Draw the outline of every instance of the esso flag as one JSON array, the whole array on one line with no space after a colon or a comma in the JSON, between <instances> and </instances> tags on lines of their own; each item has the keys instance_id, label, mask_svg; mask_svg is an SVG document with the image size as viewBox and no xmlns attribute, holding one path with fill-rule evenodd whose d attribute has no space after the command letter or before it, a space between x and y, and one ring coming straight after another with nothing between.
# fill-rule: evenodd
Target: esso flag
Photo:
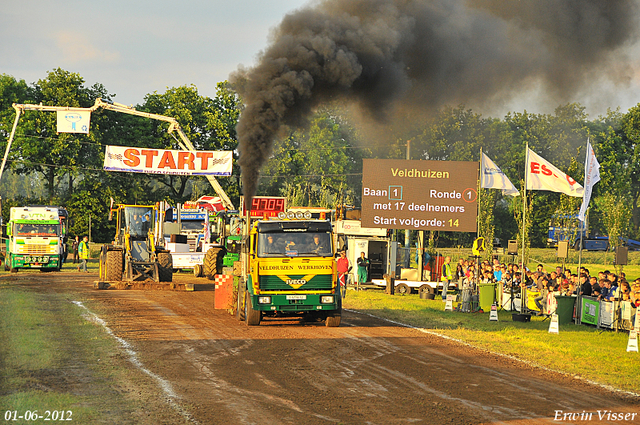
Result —
<instances>
[{"instance_id":1,"label":"esso flag","mask_svg":"<svg viewBox=\"0 0 640 425\"><path fill-rule=\"evenodd\" d=\"M232 172L232 151L193 151L171 150L114 146L106 146L104 164L104 169L110 171L131 172L157 174L230 176Z\"/></svg>"},{"instance_id":2,"label":"esso flag","mask_svg":"<svg viewBox=\"0 0 640 425\"><path fill-rule=\"evenodd\" d=\"M579 184L576 181L530 149L527 151L526 188L529 190L543 190L563 193L569 196L576 197L582 197L584 192L583 187Z\"/></svg>"}]
</instances>

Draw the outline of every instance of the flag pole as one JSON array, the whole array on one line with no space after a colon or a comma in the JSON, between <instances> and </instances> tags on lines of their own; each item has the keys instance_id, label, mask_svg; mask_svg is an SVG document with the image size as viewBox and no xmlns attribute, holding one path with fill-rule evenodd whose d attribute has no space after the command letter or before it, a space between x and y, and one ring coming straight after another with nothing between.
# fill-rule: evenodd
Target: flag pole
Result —
<instances>
[{"instance_id":1,"label":"flag pole","mask_svg":"<svg viewBox=\"0 0 640 425\"><path fill-rule=\"evenodd\" d=\"M578 287L576 293L577 297L576 298L577 307L576 305L575 324L579 324L581 320L581 311L582 285L580 282L581 272L580 274L581 266L582 255L583 245L583 234L586 229L586 222L588 218L588 206L586 212L585 220L581 220L580 233L579 258L578 266L577 270L578 280ZM586 187L587 183L586 181L589 168L589 159L590 155L589 142L589 136L587 140L585 163L585 173L583 182L585 186L585 192L583 192L583 203L584 201L584 197L586 193Z\"/></svg>"},{"instance_id":2,"label":"flag pole","mask_svg":"<svg viewBox=\"0 0 640 425\"><path fill-rule=\"evenodd\" d=\"M525 165L524 169L525 173L524 178L523 199L522 230L522 253L521 284L525 276L526 278L525 254L526 246L525 242L526 228L526 213L527 181L528 170L527 169L528 164L529 152L528 141L526 144L526 148ZM524 314L524 307L526 304L525 294L521 292L521 305L520 312Z\"/></svg>"},{"instance_id":3,"label":"flag pole","mask_svg":"<svg viewBox=\"0 0 640 425\"><path fill-rule=\"evenodd\" d=\"M480 221L481 195L481 191L482 187L481 187L483 167L481 166L483 165L482 158L482 147L480 147L479 179L477 184L478 192L477 198L478 198L477 222L477 238L480 237Z\"/></svg>"}]
</instances>

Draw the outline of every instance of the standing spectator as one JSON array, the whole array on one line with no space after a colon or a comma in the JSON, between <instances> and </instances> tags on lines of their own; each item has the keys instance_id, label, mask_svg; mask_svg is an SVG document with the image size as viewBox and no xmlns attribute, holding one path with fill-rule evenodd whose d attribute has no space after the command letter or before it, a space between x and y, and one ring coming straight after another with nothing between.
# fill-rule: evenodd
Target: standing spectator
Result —
<instances>
[{"instance_id":1,"label":"standing spectator","mask_svg":"<svg viewBox=\"0 0 640 425\"><path fill-rule=\"evenodd\" d=\"M457 278L458 282L458 287L462 289L463 282L465 275L465 271L466 269L463 258L460 258L456 268L455 278Z\"/></svg>"},{"instance_id":2,"label":"standing spectator","mask_svg":"<svg viewBox=\"0 0 640 425\"><path fill-rule=\"evenodd\" d=\"M341 250L339 258L337 260L337 270L339 282L342 292L344 298L346 294L347 274L350 269L349 261L344 250Z\"/></svg>"},{"instance_id":3,"label":"standing spectator","mask_svg":"<svg viewBox=\"0 0 640 425\"><path fill-rule=\"evenodd\" d=\"M77 234L73 242L72 246L73 260L73 264L78 263L79 259L78 252L79 243L80 243L79 237ZM78 270L79 272L79 268L78 266Z\"/></svg>"},{"instance_id":4,"label":"standing spectator","mask_svg":"<svg viewBox=\"0 0 640 425\"><path fill-rule=\"evenodd\" d=\"M499 264L494 264L494 269L493 273L494 275L495 281L499 282L502 281L502 277L503 273L501 265L498 263Z\"/></svg>"},{"instance_id":5,"label":"standing spectator","mask_svg":"<svg viewBox=\"0 0 640 425\"><path fill-rule=\"evenodd\" d=\"M586 296L591 296L592 292L592 287L588 277L584 272L580 276L581 291L581 295Z\"/></svg>"},{"instance_id":6,"label":"standing spectator","mask_svg":"<svg viewBox=\"0 0 640 425\"><path fill-rule=\"evenodd\" d=\"M82 241L79 244L79 255L81 262L79 267L79 271L84 271L82 272L88 273L87 262L89 258L89 254L88 237L84 236Z\"/></svg>"},{"instance_id":7,"label":"standing spectator","mask_svg":"<svg viewBox=\"0 0 640 425\"><path fill-rule=\"evenodd\" d=\"M358 272L358 283L363 283L367 282L369 265L370 265L370 260L364 256L366 254L362 251L360 256L357 260Z\"/></svg>"},{"instance_id":8,"label":"standing spectator","mask_svg":"<svg viewBox=\"0 0 640 425\"><path fill-rule=\"evenodd\" d=\"M611 283L608 279L604 278L599 281L600 289L600 295L598 296L598 300L605 300L609 296L609 292L611 287Z\"/></svg>"},{"instance_id":9,"label":"standing spectator","mask_svg":"<svg viewBox=\"0 0 640 425\"><path fill-rule=\"evenodd\" d=\"M442 300L446 302L446 298L449 284L453 278L451 266L450 261L451 263L451 258L448 256L446 256L442 268L441 281L443 286L441 296L442 294Z\"/></svg>"}]
</instances>

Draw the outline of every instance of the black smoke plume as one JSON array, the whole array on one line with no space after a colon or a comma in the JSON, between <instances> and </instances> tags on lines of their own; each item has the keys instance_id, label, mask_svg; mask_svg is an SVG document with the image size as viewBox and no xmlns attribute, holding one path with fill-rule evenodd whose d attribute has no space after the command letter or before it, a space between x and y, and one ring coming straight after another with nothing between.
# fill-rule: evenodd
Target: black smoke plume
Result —
<instances>
[{"instance_id":1,"label":"black smoke plume","mask_svg":"<svg viewBox=\"0 0 640 425\"><path fill-rule=\"evenodd\" d=\"M260 170L269 157L274 138L282 125L299 125L321 103L341 99L354 103L378 120L387 116L392 107L416 108L428 112L446 104L465 103L487 103L510 97L537 84L558 98L566 99L595 78L607 73L619 80L629 77L630 70L621 66L620 50L635 41L638 25L638 1L627 0L327 0L318 2L287 15L273 33L270 45L259 56L257 65L250 69L240 69L231 78L246 104L237 128L245 201L249 201L256 191Z\"/></svg>"}]
</instances>

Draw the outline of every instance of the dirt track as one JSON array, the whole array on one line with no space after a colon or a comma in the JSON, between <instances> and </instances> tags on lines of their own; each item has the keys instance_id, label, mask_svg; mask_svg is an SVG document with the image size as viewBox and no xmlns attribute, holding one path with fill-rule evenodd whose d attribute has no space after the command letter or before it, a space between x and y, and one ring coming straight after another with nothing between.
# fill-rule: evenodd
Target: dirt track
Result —
<instances>
[{"instance_id":1,"label":"dirt track","mask_svg":"<svg viewBox=\"0 0 640 425\"><path fill-rule=\"evenodd\" d=\"M20 273L11 277L12 284L29 286L36 290L64 292L71 301L76 300L101 319L114 334L128 344L140 362L136 364L123 353L121 365L138 372L143 368L149 379L135 388L131 382L118 390L139 394L139 398L156 400L146 413L150 423L249 424L322 424L477 423L609 423L594 413L592 421L554 421L555 411L574 412L605 410L617 412L640 412L640 400L593 387L568 377L526 366L522 363L469 348L447 340L354 312L344 312L341 328L326 328L323 323L302 323L298 321L266 320L258 327L248 327L226 312L213 309L214 291L211 282L188 275L175 276L178 283L197 283L196 292L117 290L93 290L95 275L63 272L54 274Z\"/></svg>"}]
</instances>

